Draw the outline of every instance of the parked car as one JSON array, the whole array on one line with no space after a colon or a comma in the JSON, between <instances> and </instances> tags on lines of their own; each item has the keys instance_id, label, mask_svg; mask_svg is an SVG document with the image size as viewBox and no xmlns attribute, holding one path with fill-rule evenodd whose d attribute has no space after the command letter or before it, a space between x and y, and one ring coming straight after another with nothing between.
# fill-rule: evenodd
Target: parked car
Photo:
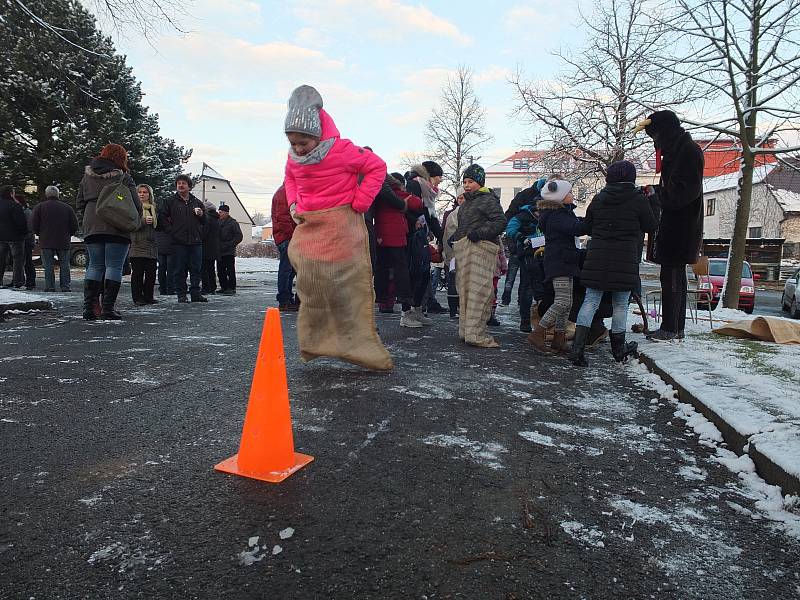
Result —
<instances>
[{"instance_id":1,"label":"parked car","mask_svg":"<svg viewBox=\"0 0 800 600\"><path fill-rule=\"evenodd\" d=\"M71 265L75 267L85 268L88 263L88 256L84 241L82 238L76 236L72 236L70 241L69 256ZM34 246L32 253L35 264L41 264L41 250L38 244L38 238L37 242ZM55 260L56 264L58 261L57 256Z\"/></svg>"},{"instance_id":2,"label":"parked car","mask_svg":"<svg viewBox=\"0 0 800 600\"><path fill-rule=\"evenodd\" d=\"M727 258L711 258L709 262L709 276L699 276L698 289L712 291L712 309L715 309L718 304L724 284L727 265ZM753 312L755 304L755 286L754 281L760 279L759 275L754 276L749 263L745 261L743 264L738 309L750 314Z\"/></svg>"},{"instance_id":3,"label":"parked car","mask_svg":"<svg viewBox=\"0 0 800 600\"><path fill-rule=\"evenodd\" d=\"M789 312L790 317L796 319L800 318L800 285L797 284L800 282L800 268L791 277L786 280L781 302L782 311Z\"/></svg>"},{"instance_id":4,"label":"parked car","mask_svg":"<svg viewBox=\"0 0 800 600\"><path fill-rule=\"evenodd\" d=\"M88 256L84 241L81 237L72 236L71 238L69 251L70 263L73 267L85 268L88 263ZM41 265L41 250L37 241L32 250L32 257L35 265ZM7 259L6 271L12 269L12 260L9 252ZM56 257L55 262L58 262Z\"/></svg>"}]
</instances>

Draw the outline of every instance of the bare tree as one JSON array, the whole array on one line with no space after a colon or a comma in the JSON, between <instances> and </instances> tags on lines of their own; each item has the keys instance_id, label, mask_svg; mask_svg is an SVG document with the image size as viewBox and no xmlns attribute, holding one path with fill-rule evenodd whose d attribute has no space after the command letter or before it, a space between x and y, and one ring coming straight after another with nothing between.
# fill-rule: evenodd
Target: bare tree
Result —
<instances>
[{"instance_id":1,"label":"bare tree","mask_svg":"<svg viewBox=\"0 0 800 600\"><path fill-rule=\"evenodd\" d=\"M564 66L563 72L552 81L527 80L519 69L511 81L518 101L516 111L533 129L532 145L548 148L556 165L574 179L604 175L609 164L625 158L641 165L653 152L648 140L632 135L631 126L650 112L648 105L656 102L662 107L680 104L690 98L690 90L669 72L654 66L648 55L666 45L665 32L668 27L653 22L646 0L611 0L598 4L593 14L581 14L582 28L586 30L588 39L585 46L575 51L562 51L555 53Z\"/></svg>"},{"instance_id":2,"label":"bare tree","mask_svg":"<svg viewBox=\"0 0 800 600\"><path fill-rule=\"evenodd\" d=\"M256 226L262 226L268 224L269 220L265 214L260 211L258 211L251 215L251 217Z\"/></svg>"},{"instance_id":3,"label":"bare tree","mask_svg":"<svg viewBox=\"0 0 800 600\"><path fill-rule=\"evenodd\" d=\"M661 24L674 34L675 43L664 52L654 55L655 61L674 75L694 83L702 93L703 103L697 103L698 118L683 120L732 138L741 152L739 190L726 281L737 282L741 279L753 190L753 173L758 154L783 155L800 151L800 147L775 148L765 142L786 129L791 129L800 116L800 0L677 0L677 7L662 19ZM723 307L738 308L740 285L726 285L723 297Z\"/></svg>"},{"instance_id":4,"label":"bare tree","mask_svg":"<svg viewBox=\"0 0 800 600\"><path fill-rule=\"evenodd\" d=\"M452 196L459 183L463 169L469 164L478 160L476 154L481 146L490 142L494 139L485 129L486 113L475 93L472 83L472 70L465 66L460 66L455 74L449 76L442 90L439 106L434 109L431 118L427 121L425 136L431 151L432 159L437 161L443 167L445 184L443 188L444 193Z\"/></svg>"}]
</instances>

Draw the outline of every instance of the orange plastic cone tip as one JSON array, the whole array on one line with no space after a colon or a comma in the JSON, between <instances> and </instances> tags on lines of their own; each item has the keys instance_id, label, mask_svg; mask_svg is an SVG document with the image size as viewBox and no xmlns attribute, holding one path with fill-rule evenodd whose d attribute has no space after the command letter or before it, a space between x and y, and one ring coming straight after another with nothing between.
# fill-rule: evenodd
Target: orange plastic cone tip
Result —
<instances>
[{"instance_id":1,"label":"orange plastic cone tip","mask_svg":"<svg viewBox=\"0 0 800 600\"><path fill-rule=\"evenodd\" d=\"M296 453L294 449L284 352L279 312L277 308L269 308L266 314L238 453L216 465L215 470L271 482L280 482L313 460L312 456Z\"/></svg>"}]
</instances>

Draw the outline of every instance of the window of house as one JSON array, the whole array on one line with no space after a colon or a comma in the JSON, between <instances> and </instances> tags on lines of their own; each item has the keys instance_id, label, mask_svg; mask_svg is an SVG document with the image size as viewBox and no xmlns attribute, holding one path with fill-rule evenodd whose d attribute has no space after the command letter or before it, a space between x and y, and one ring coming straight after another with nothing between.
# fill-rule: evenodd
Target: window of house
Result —
<instances>
[{"instance_id":1,"label":"window of house","mask_svg":"<svg viewBox=\"0 0 800 600\"><path fill-rule=\"evenodd\" d=\"M515 159L513 162L513 170L528 170L529 166L529 159Z\"/></svg>"},{"instance_id":2,"label":"window of house","mask_svg":"<svg viewBox=\"0 0 800 600\"><path fill-rule=\"evenodd\" d=\"M706 211L705 216L711 216L715 215L716 202L715 198L708 198L706 201Z\"/></svg>"},{"instance_id":3,"label":"window of house","mask_svg":"<svg viewBox=\"0 0 800 600\"><path fill-rule=\"evenodd\" d=\"M762 227L758 226L759 227L749 227L748 232L748 237L751 238L761 238L762 236Z\"/></svg>"}]
</instances>

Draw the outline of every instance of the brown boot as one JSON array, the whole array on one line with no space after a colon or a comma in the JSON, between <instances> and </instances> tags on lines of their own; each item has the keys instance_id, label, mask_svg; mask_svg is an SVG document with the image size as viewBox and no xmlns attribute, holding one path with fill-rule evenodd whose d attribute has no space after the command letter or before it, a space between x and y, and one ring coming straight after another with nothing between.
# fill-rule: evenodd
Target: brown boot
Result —
<instances>
[{"instance_id":1,"label":"brown boot","mask_svg":"<svg viewBox=\"0 0 800 600\"><path fill-rule=\"evenodd\" d=\"M551 354L550 350L547 346L545 340L545 329L538 324L537 324L531 333L527 336L527 340L531 343L538 352L545 354Z\"/></svg>"},{"instance_id":2,"label":"brown boot","mask_svg":"<svg viewBox=\"0 0 800 600\"><path fill-rule=\"evenodd\" d=\"M568 348L566 342L566 335L564 331L555 331L553 337L551 344L551 348L554 353L564 354L568 352Z\"/></svg>"}]
</instances>

